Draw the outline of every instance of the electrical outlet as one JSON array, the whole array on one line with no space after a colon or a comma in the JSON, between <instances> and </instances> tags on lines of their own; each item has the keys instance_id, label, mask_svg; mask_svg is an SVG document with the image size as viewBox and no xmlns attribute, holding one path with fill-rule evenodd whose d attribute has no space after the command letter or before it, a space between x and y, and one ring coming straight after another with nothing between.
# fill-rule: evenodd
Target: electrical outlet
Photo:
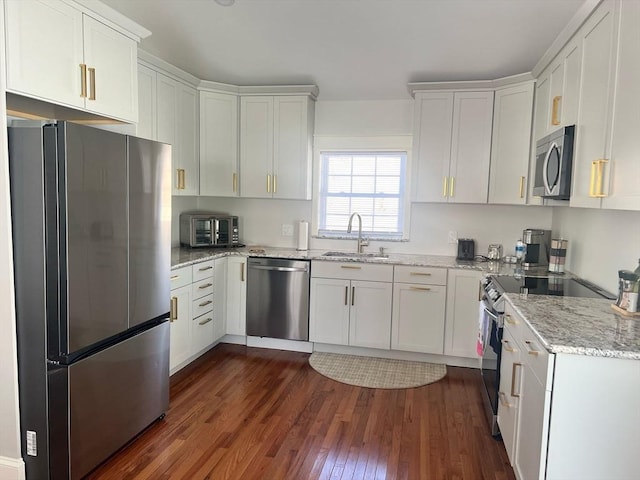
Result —
<instances>
[{"instance_id":1,"label":"electrical outlet","mask_svg":"<svg viewBox=\"0 0 640 480\"><path fill-rule=\"evenodd\" d=\"M448 234L448 243L451 244L456 244L458 240L457 232L455 231L449 231Z\"/></svg>"},{"instance_id":2,"label":"electrical outlet","mask_svg":"<svg viewBox=\"0 0 640 480\"><path fill-rule=\"evenodd\" d=\"M294 228L292 224L282 224L282 236L288 237L292 237Z\"/></svg>"}]
</instances>

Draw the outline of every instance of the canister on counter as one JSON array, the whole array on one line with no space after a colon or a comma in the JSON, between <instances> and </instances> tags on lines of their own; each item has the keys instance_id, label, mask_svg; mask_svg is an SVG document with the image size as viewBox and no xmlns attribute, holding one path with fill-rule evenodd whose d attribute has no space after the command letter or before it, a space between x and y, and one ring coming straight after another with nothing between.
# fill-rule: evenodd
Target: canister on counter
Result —
<instances>
[{"instance_id":1,"label":"canister on counter","mask_svg":"<svg viewBox=\"0 0 640 480\"><path fill-rule=\"evenodd\" d=\"M556 273L564 273L564 269L566 257L568 241L563 239L552 239L551 242L548 271Z\"/></svg>"}]
</instances>

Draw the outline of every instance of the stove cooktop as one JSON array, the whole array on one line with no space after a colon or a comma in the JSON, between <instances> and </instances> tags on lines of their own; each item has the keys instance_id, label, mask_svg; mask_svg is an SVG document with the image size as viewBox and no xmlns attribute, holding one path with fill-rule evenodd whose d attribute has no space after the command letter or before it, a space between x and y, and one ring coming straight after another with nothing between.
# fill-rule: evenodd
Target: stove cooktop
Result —
<instances>
[{"instance_id":1,"label":"stove cooktop","mask_svg":"<svg viewBox=\"0 0 640 480\"><path fill-rule=\"evenodd\" d=\"M502 275L492 276L505 293L522 293L542 295L577 297L616 299L610 293L591 283L580 279L560 277L556 276L548 277L518 277Z\"/></svg>"}]
</instances>

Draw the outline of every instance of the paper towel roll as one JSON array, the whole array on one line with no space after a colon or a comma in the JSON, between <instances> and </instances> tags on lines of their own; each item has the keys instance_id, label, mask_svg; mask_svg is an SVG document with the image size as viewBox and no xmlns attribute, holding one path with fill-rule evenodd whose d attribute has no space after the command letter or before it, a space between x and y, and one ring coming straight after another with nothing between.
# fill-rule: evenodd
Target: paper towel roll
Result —
<instances>
[{"instance_id":1,"label":"paper towel roll","mask_svg":"<svg viewBox=\"0 0 640 480\"><path fill-rule=\"evenodd\" d=\"M308 250L309 244L309 223L306 221L300 221L298 224L298 233L297 250L304 251Z\"/></svg>"}]
</instances>

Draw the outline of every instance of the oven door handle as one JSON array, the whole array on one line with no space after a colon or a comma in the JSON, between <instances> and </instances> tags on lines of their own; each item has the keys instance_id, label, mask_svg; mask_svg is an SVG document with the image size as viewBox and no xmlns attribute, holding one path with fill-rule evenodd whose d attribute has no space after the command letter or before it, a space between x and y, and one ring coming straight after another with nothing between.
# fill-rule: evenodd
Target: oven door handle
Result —
<instances>
[{"instance_id":1,"label":"oven door handle","mask_svg":"<svg viewBox=\"0 0 640 480\"><path fill-rule=\"evenodd\" d=\"M493 312L491 308L488 305L485 300L482 300L481 302L484 310L494 321L498 322L499 315L494 313Z\"/></svg>"}]
</instances>

